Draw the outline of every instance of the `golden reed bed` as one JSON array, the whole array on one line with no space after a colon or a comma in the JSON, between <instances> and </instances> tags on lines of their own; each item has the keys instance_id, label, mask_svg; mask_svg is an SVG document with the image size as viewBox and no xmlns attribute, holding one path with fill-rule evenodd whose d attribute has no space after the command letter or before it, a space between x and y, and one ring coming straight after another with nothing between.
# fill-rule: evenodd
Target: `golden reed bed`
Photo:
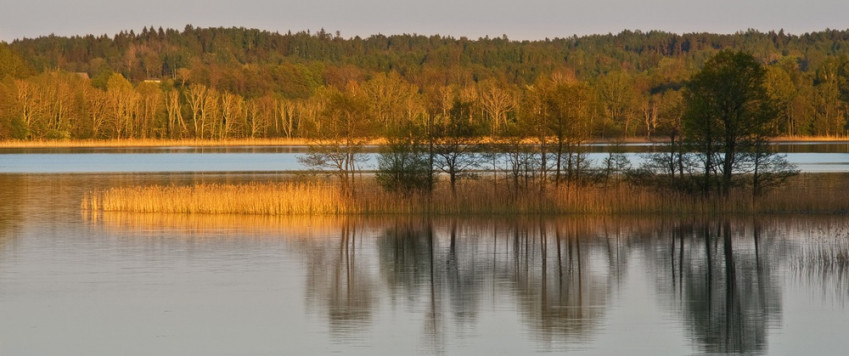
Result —
<instances>
[{"instance_id":1,"label":"golden reed bed","mask_svg":"<svg viewBox=\"0 0 849 356\"><path fill-rule=\"evenodd\" d=\"M101 192L93 192L85 198L84 205L90 209L114 212L201 214L244 214L267 215L310 215L339 214L348 212L348 204L338 190L326 184L316 183L253 183L251 184L203 184L188 186L145 186L114 188Z\"/></svg>"},{"instance_id":2,"label":"golden reed bed","mask_svg":"<svg viewBox=\"0 0 849 356\"><path fill-rule=\"evenodd\" d=\"M305 145L311 144L309 140L297 138L290 139L280 138L244 138L242 139L128 139L93 140L42 141L0 141L0 148L53 148L122 147L199 147L222 146L282 146Z\"/></svg>"},{"instance_id":3,"label":"golden reed bed","mask_svg":"<svg viewBox=\"0 0 849 356\"><path fill-rule=\"evenodd\" d=\"M625 183L602 187L556 187L549 185L544 191L533 186L518 194L509 193L507 182L484 179L462 183L453 196L446 184L439 184L432 194L404 194L382 191L370 178L358 183L353 194L345 194L334 182L298 182L231 184L205 184L186 186L141 186L116 188L88 193L82 203L84 211L99 212L202 214L306 215L381 214L636 214L736 214L741 213L802 214L813 213L840 214L849 212L849 199L845 198L844 192L849 191L849 174L804 174L791 179L785 186L754 201L747 190L736 191L726 198L703 198L673 191L631 186Z\"/></svg>"}]
</instances>

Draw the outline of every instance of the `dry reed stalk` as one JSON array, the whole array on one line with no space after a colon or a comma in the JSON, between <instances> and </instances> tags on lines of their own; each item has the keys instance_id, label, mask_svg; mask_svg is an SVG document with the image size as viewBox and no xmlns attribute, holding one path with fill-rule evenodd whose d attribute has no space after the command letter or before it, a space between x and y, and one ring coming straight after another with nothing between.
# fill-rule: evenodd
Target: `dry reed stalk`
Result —
<instances>
[{"instance_id":1,"label":"dry reed stalk","mask_svg":"<svg viewBox=\"0 0 849 356\"><path fill-rule=\"evenodd\" d=\"M229 184L203 184L192 186L157 186L112 188L102 192L91 193L86 204L93 207L99 206L102 211L116 211L150 213L213 214L299 215L343 214L351 212L347 200L336 187L319 183L276 183L262 184L254 183L237 185Z\"/></svg>"},{"instance_id":2,"label":"dry reed stalk","mask_svg":"<svg viewBox=\"0 0 849 356\"><path fill-rule=\"evenodd\" d=\"M729 196L705 198L680 192L633 186L625 183L608 186L550 186L543 190L532 186L518 194L504 191L504 186L493 186L493 182L487 179L463 182L454 195L446 184L439 184L432 194L405 194L386 192L371 180L356 184L353 197L345 194L334 183L306 182L234 184L204 184L192 186L158 186L114 188L89 194L83 203L83 209L118 212L200 214L311 215L357 214L576 214L741 214L764 213L849 213L849 200L834 192L849 191L849 178L845 175L802 175L793 179L784 187L754 201L750 193L743 189L732 192Z\"/></svg>"},{"instance_id":3,"label":"dry reed stalk","mask_svg":"<svg viewBox=\"0 0 849 356\"><path fill-rule=\"evenodd\" d=\"M842 142L849 141L849 136L841 135L836 135L834 136L780 136L772 138L770 141L775 142Z\"/></svg>"},{"instance_id":4,"label":"dry reed stalk","mask_svg":"<svg viewBox=\"0 0 849 356\"><path fill-rule=\"evenodd\" d=\"M124 139L88 140L46 141L0 141L0 148L78 148L101 147L171 147L175 146L182 147L241 146L304 146L316 144L313 141L301 138L244 138L240 139ZM382 141L376 140L371 144L378 144Z\"/></svg>"}]
</instances>

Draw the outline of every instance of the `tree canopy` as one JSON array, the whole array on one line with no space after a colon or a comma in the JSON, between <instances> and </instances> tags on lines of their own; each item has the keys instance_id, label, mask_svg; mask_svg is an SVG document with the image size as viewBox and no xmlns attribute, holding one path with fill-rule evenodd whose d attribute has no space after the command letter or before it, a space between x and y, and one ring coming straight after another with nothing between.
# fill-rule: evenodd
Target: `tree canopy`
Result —
<instances>
[{"instance_id":1,"label":"tree canopy","mask_svg":"<svg viewBox=\"0 0 849 356\"><path fill-rule=\"evenodd\" d=\"M766 170L761 164L768 161L766 153L761 146L765 139L775 135L778 116L776 105L770 96L766 81L767 77L765 68L751 55L743 52L723 51L707 61L703 69L692 77L686 86L685 99L684 127L687 138L694 146L699 154L704 178L702 188L707 192L715 185L726 194L732 185L733 174L749 169ZM719 177L714 185L713 176Z\"/></svg>"},{"instance_id":2,"label":"tree canopy","mask_svg":"<svg viewBox=\"0 0 849 356\"><path fill-rule=\"evenodd\" d=\"M765 67L767 92L781 110L777 128L782 135L846 135L849 104L849 31L827 30L799 35L771 32L746 31L728 35L702 33L680 34L661 32L624 31L617 34L578 36L530 41L512 41L505 37L472 39L441 36L403 35L344 38L326 31L281 33L241 28L199 28L188 25L183 30L146 28L114 35L50 36L0 43L0 139L157 137L161 138L310 137L334 89L344 91L352 82L362 88L369 100L366 116L379 123L396 122L441 112L454 101L470 103L469 121L487 129L481 135L498 135L533 111L532 88L542 81L581 83L590 97L586 110L589 137L608 138L675 134L680 92L688 79L722 50L743 51ZM118 76L130 84L117 86ZM63 105L53 105L58 94Z\"/></svg>"}]
</instances>

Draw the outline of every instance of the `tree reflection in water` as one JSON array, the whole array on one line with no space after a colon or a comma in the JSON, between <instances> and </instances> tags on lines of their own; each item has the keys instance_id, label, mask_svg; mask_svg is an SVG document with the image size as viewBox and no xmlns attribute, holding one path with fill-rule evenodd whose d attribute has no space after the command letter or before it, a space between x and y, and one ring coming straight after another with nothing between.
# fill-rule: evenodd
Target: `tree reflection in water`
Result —
<instances>
[{"instance_id":1,"label":"tree reflection in water","mask_svg":"<svg viewBox=\"0 0 849 356\"><path fill-rule=\"evenodd\" d=\"M693 347L707 353L765 353L770 328L781 325L783 268L796 267L797 275L818 289L836 278L845 280L848 253L846 248L847 222L838 218L833 222L767 218L704 220L694 218L672 219L652 218L630 219L612 217L487 219L410 217L386 219L344 217L339 220L321 221L322 231L335 231L330 239L318 236L291 239L305 263L305 303L310 311L327 319L331 336L337 340L356 340L374 323L385 323L387 315L375 316L387 308L405 311L391 316L412 317L413 326L418 325L426 349L439 353L449 350L448 344L480 331L480 320L494 312L515 313L538 347L548 349L583 347L605 329L610 305L629 305L611 297L624 290L625 280L645 282L642 274L628 275L627 271L644 271L657 291L646 296L656 298L663 309L680 319ZM300 224L269 220L268 231L290 230L309 235ZM827 249L814 235L839 235L844 237ZM103 223L120 230L134 228L126 222L103 219ZM251 220L251 229L260 229L263 220ZM822 263L826 251L833 257L827 266ZM196 228L213 228L208 220Z\"/></svg>"},{"instance_id":2,"label":"tree reflection in water","mask_svg":"<svg viewBox=\"0 0 849 356\"><path fill-rule=\"evenodd\" d=\"M369 264L358 262L363 250L363 239L355 223L346 220L334 254L315 248L308 262L307 299L327 310L332 332L346 333L368 323L376 305L378 280L387 286L389 303L421 312L422 330L428 348L438 351L445 349L446 329L456 333L473 328L483 303L509 298L538 343L547 348L586 342L601 327L610 299L628 269L629 256L641 250L648 254L648 259L661 273L656 277L660 294L673 299L672 306L681 316L693 342L707 353L757 353L765 350L768 328L781 320L781 296L777 273L779 263L789 247L783 239L765 238L761 223L733 223L729 220L703 222L650 220L624 222L616 219L518 219L506 221L448 219L434 222L428 218L395 220L375 235L379 275L374 277Z\"/></svg>"},{"instance_id":3,"label":"tree reflection in water","mask_svg":"<svg viewBox=\"0 0 849 356\"><path fill-rule=\"evenodd\" d=\"M781 320L781 296L776 267L788 247L778 239L764 238L761 223L733 223L729 220L702 222L669 222L660 220L633 224L611 219L518 219L507 222L452 220L435 222L422 218L397 220L376 237L380 278L388 288L390 302L422 307L423 332L430 347L439 350L444 347L446 320L460 329L473 326L488 291L494 300L509 295L534 338L543 346L586 342L602 324L609 299L627 270L629 256L642 248L657 267L669 272L658 278L660 294L672 296L693 342L706 352L747 353L764 351L768 328ZM315 259L308 284L316 283L318 274L334 284L324 296L332 321L361 321L369 316L375 298L372 294L374 280L356 270L355 239L342 238L343 247L334 259ZM349 226L343 231L352 231L357 229Z\"/></svg>"},{"instance_id":4,"label":"tree reflection in water","mask_svg":"<svg viewBox=\"0 0 849 356\"><path fill-rule=\"evenodd\" d=\"M443 344L442 305L440 299L443 286L442 279L438 278L435 264L434 237L432 226L429 222L395 221L393 225L387 228L378 236L377 241L380 264L380 274L388 286L390 300L393 305L404 301L415 302L426 305L423 318L425 335L430 335L428 346L439 351Z\"/></svg>"},{"instance_id":5,"label":"tree reflection in water","mask_svg":"<svg viewBox=\"0 0 849 356\"><path fill-rule=\"evenodd\" d=\"M582 221L566 221L549 225L540 220L536 225L518 223L514 226L512 260L502 265L513 267L507 273L514 284L523 315L530 328L541 342L550 343L555 341L568 342L585 341L601 321L611 290L615 284L611 283L619 272L616 255L609 252L608 239L595 237L591 226Z\"/></svg>"},{"instance_id":6,"label":"tree reflection in water","mask_svg":"<svg viewBox=\"0 0 849 356\"><path fill-rule=\"evenodd\" d=\"M675 300L668 305L675 305L683 320L693 342L706 353L759 353L765 351L768 329L780 323L782 306L779 278L779 264L790 248L784 240L764 237L764 228L759 220L751 224L733 223L728 219L717 221L681 222L672 226L670 230L658 232L659 239L669 240L667 244L657 243L645 247L652 253L656 268L669 271L658 275L657 282L662 295L672 296Z\"/></svg>"},{"instance_id":7,"label":"tree reflection in water","mask_svg":"<svg viewBox=\"0 0 849 356\"><path fill-rule=\"evenodd\" d=\"M320 309L326 310L331 334L344 337L359 330L370 323L375 301L374 289L375 283L368 272L368 266L359 267L359 257L362 252L362 233L358 229L356 224L347 219L342 223L338 241L338 248L334 249L318 246L309 251L310 256L307 258L306 299L308 307L316 306Z\"/></svg>"},{"instance_id":8,"label":"tree reflection in water","mask_svg":"<svg viewBox=\"0 0 849 356\"><path fill-rule=\"evenodd\" d=\"M389 287L392 304L405 301L425 305L423 333L428 336L427 344L429 348L436 350L444 350L445 317L448 313L454 325L460 329L473 326L478 312L484 280L490 277L486 271L488 263L485 258L478 258L478 245L476 239L469 237L461 237L457 221L453 219L445 224L447 231L435 231L433 222L428 219L423 220L396 222L379 236L377 241L379 253L381 275Z\"/></svg>"},{"instance_id":9,"label":"tree reflection in water","mask_svg":"<svg viewBox=\"0 0 849 356\"><path fill-rule=\"evenodd\" d=\"M592 233L595 225L580 220L551 224L543 220L516 220L508 223L488 221L460 221L452 219L435 224L428 220L395 222L377 238L381 275L388 286L392 303L405 302L426 304L424 334L429 336L428 344L439 351L443 346L446 318L462 332L465 326L474 326L483 298L503 299L506 294L513 300L528 326L541 342L583 342L600 321L611 288L619 270L618 251L609 240Z\"/></svg>"}]
</instances>

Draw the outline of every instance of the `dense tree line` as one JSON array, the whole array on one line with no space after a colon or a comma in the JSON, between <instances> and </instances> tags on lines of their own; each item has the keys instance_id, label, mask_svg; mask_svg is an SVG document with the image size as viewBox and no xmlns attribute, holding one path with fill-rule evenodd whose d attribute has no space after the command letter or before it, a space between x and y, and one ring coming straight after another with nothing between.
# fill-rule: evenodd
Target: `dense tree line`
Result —
<instances>
[{"instance_id":1,"label":"dense tree line","mask_svg":"<svg viewBox=\"0 0 849 356\"><path fill-rule=\"evenodd\" d=\"M652 31L513 42L506 37L473 39L438 36L403 35L344 38L324 31L281 34L244 28L196 28L188 26L183 30L146 28L110 36L43 37L0 43L0 139L327 137L336 127L340 110L366 122L356 126L359 137L384 136L412 123L467 130L459 136L539 137L553 139L557 155L587 138L658 137L675 140L681 137L682 87L709 59L723 49L744 50L765 66L765 86L780 118L775 129L783 135L846 135L849 104L849 31L827 30L803 35L750 31L729 35L699 33L682 35ZM557 159L567 165L554 174L563 174L581 163ZM451 113L464 116L463 126L449 117Z\"/></svg>"},{"instance_id":2,"label":"dense tree line","mask_svg":"<svg viewBox=\"0 0 849 356\"><path fill-rule=\"evenodd\" d=\"M565 80L541 81L525 95L524 109L515 121L493 120L477 124L469 118L469 104L455 101L446 116L420 124L410 119L400 126L389 122L389 145L385 145L379 159L377 179L384 188L407 193L432 190L435 172L446 173L453 194L457 179L475 174L474 168L485 167L495 173L495 182L502 171L506 177L507 189L515 197L536 190L544 194L547 185L574 187L590 184L619 184L623 181L661 188L728 197L732 189L745 188L751 191L753 202L763 193L779 185L798 172L783 156L775 153L767 141L778 134L777 100L769 95L767 69L749 53L724 50L712 57L687 83L678 104L677 122L673 126L685 139L674 140L677 134L669 134L670 142L657 152L645 154L646 161L634 168L626 157L612 148L605 159L595 163L588 159L585 144L593 129L587 109L593 104L592 90L582 82ZM350 155L357 143L349 139L335 139L337 146L321 146L323 151L315 150L310 157L335 157L343 153ZM485 132L498 133L501 140L482 142L478 139ZM351 166L332 165L342 178L351 173ZM347 116L336 112L335 117Z\"/></svg>"}]
</instances>

